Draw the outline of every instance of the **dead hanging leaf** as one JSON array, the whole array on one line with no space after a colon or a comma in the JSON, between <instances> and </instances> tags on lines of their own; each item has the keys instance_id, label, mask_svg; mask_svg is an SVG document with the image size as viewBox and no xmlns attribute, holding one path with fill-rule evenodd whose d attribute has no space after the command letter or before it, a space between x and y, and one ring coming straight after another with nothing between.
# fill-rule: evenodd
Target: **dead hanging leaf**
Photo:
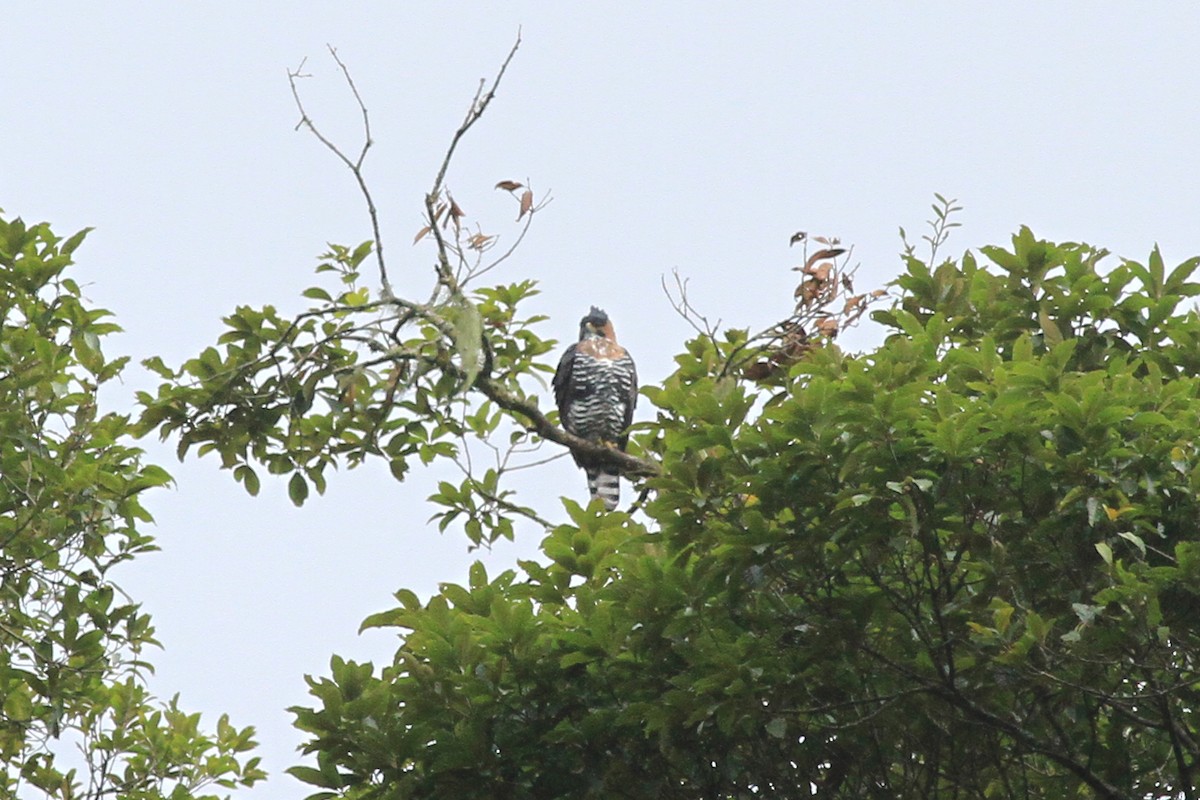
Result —
<instances>
[{"instance_id":1,"label":"dead hanging leaf","mask_svg":"<svg viewBox=\"0 0 1200 800\"><path fill-rule=\"evenodd\" d=\"M495 188L499 190L503 190L511 192L523 187L523 184L519 182L508 180L501 181L496 184Z\"/></svg>"},{"instance_id":2,"label":"dead hanging leaf","mask_svg":"<svg viewBox=\"0 0 1200 800\"><path fill-rule=\"evenodd\" d=\"M774 371L773 365L768 362L764 362L760 361L745 367L744 374L746 378L757 381L762 380L770 376Z\"/></svg>"},{"instance_id":3,"label":"dead hanging leaf","mask_svg":"<svg viewBox=\"0 0 1200 800\"><path fill-rule=\"evenodd\" d=\"M520 201L520 209L518 218L518 222L528 213L532 210L533 204L533 192L527 189L522 195Z\"/></svg>"},{"instance_id":4,"label":"dead hanging leaf","mask_svg":"<svg viewBox=\"0 0 1200 800\"><path fill-rule=\"evenodd\" d=\"M477 233L468 239L468 248L475 250L482 250L496 237L493 235L485 235L481 233Z\"/></svg>"},{"instance_id":5,"label":"dead hanging leaf","mask_svg":"<svg viewBox=\"0 0 1200 800\"><path fill-rule=\"evenodd\" d=\"M884 296L887 293L886 290L878 289L871 292L871 297L874 299Z\"/></svg>"},{"instance_id":6,"label":"dead hanging leaf","mask_svg":"<svg viewBox=\"0 0 1200 800\"><path fill-rule=\"evenodd\" d=\"M424 238L431 232L432 228L431 226L425 226L417 233L413 241L414 246Z\"/></svg>"},{"instance_id":7,"label":"dead hanging leaf","mask_svg":"<svg viewBox=\"0 0 1200 800\"><path fill-rule=\"evenodd\" d=\"M844 273L841 277L841 282L843 289L847 292L853 292L853 283L851 277Z\"/></svg>"},{"instance_id":8,"label":"dead hanging leaf","mask_svg":"<svg viewBox=\"0 0 1200 800\"><path fill-rule=\"evenodd\" d=\"M785 328L779 345L769 357L769 364L774 368L787 368L799 362L813 348L802 326L794 323Z\"/></svg>"},{"instance_id":9,"label":"dead hanging leaf","mask_svg":"<svg viewBox=\"0 0 1200 800\"><path fill-rule=\"evenodd\" d=\"M814 241L827 246L831 244L828 238L820 236L816 236L818 237L814 237Z\"/></svg>"},{"instance_id":10,"label":"dead hanging leaf","mask_svg":"<svg viewBox=\"0 0 1200 800\"><path fill-rule=\"evenodd\" d=\"M466 215L452 198L450 200L450 207L448 219L453 221L457 232L460 228L460 219Z\"/></svg>"},{"instance_id":11,"label":"dead hanging leaf","mask_svg":"<svg viewBox=\"0 0 1200 800\"><path fill-rule=\"evenodd\" d=\"M861 294L850 297L846 300L843 312L845 314L851 311L864 302L866 296Z\"/></svg>"},{"instance_id":12,"label":"dead hanging leaf","mask_svg":"<svg viewBox=\"0 0 1200 800\"><path fill-rule=\"evenodd\" d=\"M817 251L810 256L803 267L803 271L811 274L813 265L822 260L836 258L847 251L843 248L826 248Z\"/></svg>"},{"instance_id":13,"label":"dead hanging leaf","mask_svg":"<svg viewBox=\"0 0 1200 800\"><path fill-rule=\"evenodd\" d=\"M816 321L815 326L819 334L828 338L834 338L838 332L838 325L837 321L830 317L826 317Z\"/></svg>"},{"instance_id":14,"label":"dead hanging leaf","mask_svg":"<svg viewBox=\"0 0 1200 800\"><path fill-rule=\"evenodd\" d=\"M814 280L806 280L798 286L794 293L794 297L799 299L800 305L807 306L814 302L819 296L821 292L820 284Z\"/></svg>"},{"instance_id":15,"label":"dead hanging leaf","mask_svg":"<svg viewBox=\"0 0 1200 800\"><path fill-rule=\"evenodd\" d=\"M805 241L807 237L807 233L802 231L798 231L792 235L789 241L789 247L793 246L797 243Z\"/></svg>"}]
</instances>

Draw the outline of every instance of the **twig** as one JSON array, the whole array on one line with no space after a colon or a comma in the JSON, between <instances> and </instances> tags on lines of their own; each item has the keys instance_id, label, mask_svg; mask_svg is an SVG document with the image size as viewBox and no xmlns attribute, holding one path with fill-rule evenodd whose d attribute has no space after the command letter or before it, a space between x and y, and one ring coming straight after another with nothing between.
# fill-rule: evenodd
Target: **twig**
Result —
<instances>
[{"instance_id":1,"label":"twig","mask_svg":"<svg viewBox=\"0 0 1200 800\"><path fill-rule=\"evenodd\" d=\"M439 281L451 292L459 291L447 254L448 247L435 218L435 206L443 190L445 177L454 154L459 142L482 115L494 97L498 87L509 65L522 42L519 28L516 40L500 68L490 87L485 94L486 79L482 79L466 115L463 121L455 132L435 178L434 183L425 200L428 223L437 243Z\"/></svg>"},{"instance_id":2,"label":"twig","mask_svg":"<svg viewBox=\"0 0 1200 800\"><path fill-rule=\"evenodd\" d=\"M677 302L666 283L665 276L660 276L660 283L664 292L675 311L698 333L714 340L720 328L721 322L720 318L715 325L711 325L706 317L698 312L688 299L687 290L690 279L681 278L678 268L673 268L672 273L674 277L679 297ZM697 319L703 323L703 328L696 324Z\"/></svg>"},{"instance_id":3,"label":"twig","mask_svg":"<svg viewBox=\"0 0 1200 800\"><path fill-rule=\"evenodd\" d=\"M552 531L555 525L543 518L531 509L510 502L492 493L485 490L477 483L473 488L477 493L487 501L492 503L498 508L522 516L539 525L546 531Z\"/></svg>"},{"instance_id":4,"label":"twig","mask_svg":"<svg viewBox=\"0 0 1200 800\"><path fill-rule=\"evenodd\" d=\"M373 144L370 128L368 111L346 66L339 57L334 47L327 45L329 52L343 73L362 114L364 133L364 142L356 160L352 160L335 144L320 132L303 106L296 82L298 78L312 77L301 71L307 59L302 60L296 71L288 71L288 78L294 100L302 117L295 128L305 127L350 169L366 202L372 226L374 249L380 273L382 296L385 300L392 300L394 296L387 273L383 252L383 244L376 207L362 170L366 155Z\"/></svg>"},{"instance_id":5,"label":"twig","mask_svg":"<svg viewBox=\"0 0 1200 800\"><path fill-rule=\"evenodd\" d=\"M494 269L510 257L520 245L528 232L533 220L534 214L549 204L553 199L548 190L545 198L532 208L526 216L526 221L514 242L506 251L486 266L475 270L471 271L464 282L472 280Z\"/></svg>"},{"instance_id":6,"label":"twig","mask_svg":"<svg viewBox=\"0 0 1200 800\"><path fill-rule=\"evenodd\" d=\"M519 28L517 38L508 55L502 64L491 86L486 95L482 95L485 80L481 80L480 87L464 120L455 133L435 179L430 195L437 196L441 191L446 173L458 143L466 133L482 115L494 97L497 89L509 65L522 42Z\"/></svg>"}]
</instances>

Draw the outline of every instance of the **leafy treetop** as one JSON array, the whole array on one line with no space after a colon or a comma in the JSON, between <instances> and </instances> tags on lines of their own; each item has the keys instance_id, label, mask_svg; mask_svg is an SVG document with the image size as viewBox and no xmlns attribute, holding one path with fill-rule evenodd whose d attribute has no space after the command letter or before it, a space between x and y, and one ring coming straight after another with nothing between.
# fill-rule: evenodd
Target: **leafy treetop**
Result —
<instances>
[{"instance_id":1,"label":"leafy treetop","mask_svg":"<svg viewBox=\"0 0 1200 800\"><path fill-rule=\"evenodd\" d=\"M115 566L156 548L143 527L152 520L140 501L143 492L170 482L163 468L143 463L125 416L100 410L98 390L120 376L127 358L107 359L101 348L103 337L119 329L105 310L88 307L68 267L87 230L62 240L45 224L31 225L0 215L0 796L98 800L109 796L145 800L214 798L213 787L249 786L264 777L257 758L244 756L254 745L252 728L237 729L222 715L213 733L201 730L199 714L186 714L175 699L162 703L147 692L145 650L156 643L150 617L112 581Z\"/></svg>"},{"instance_id":2,"label":"leafy treetop","mask_svg":"<svg viewBox=\"0 0 1200 800\"><path fill-rule=\"evenodd\" d=\"M1167 273L1156 250L1145 265L1128 260L1102 274L1094 247L1042 241L1023 228L1010 247L982 250L998 271L984 270L973 255L932 266L910 255L895 306L874 316L894 333L876 350L853 357L831 346L811 349L778 387L721 375L744 333L694 339L663 386L646 390L659 415L636 439L661 464L642 521L566 502L571 521L553 528L541 542L544 558L490 578L477 563L466 586L447 584L425 603L402 589L397 607L371 616L363 625L397 628L401 638L394 662L380 668L334 658L330 677L309 679L315 706L294 709L317 764L291 770L319 789L313 798L530 797L1192 797L1200 734L1195 678L1200 560L1197 425L1200 389L1192 364L1200 318L1180 306L1200 288L1189 280L1200 260L1192 259Z\"/></svg>"}]
</instances>

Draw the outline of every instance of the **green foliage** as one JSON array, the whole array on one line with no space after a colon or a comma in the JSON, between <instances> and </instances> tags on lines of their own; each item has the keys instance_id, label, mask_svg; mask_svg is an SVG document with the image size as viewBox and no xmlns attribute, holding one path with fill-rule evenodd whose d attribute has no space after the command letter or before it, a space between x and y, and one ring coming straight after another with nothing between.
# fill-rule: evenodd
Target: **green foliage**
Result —
<instances>
[{"instance_id":1,"label":"green foliage","mask_svg":"<svg viewBox=\"0 0 1200 800\"><path fill-rule=\"evenodd\" d=\"M45 224L30 226L0 217L0 670L0 796L63 798L203 798L206 787L250 785L263 776L256 759L239 756L253 747L252 729L236 730L222 717L215 734L201 732L198 717L152 699L143 687L144 649L156 644L150 618L111 581L114 566L154 549L152 538L138 529L151 519L139 500L143 491L170 483L170 476L159 467L141 463L141 451L132 447L129 418L97 409L97 390L119 376L127 358L107 359L101 348L102 337L118 329L106 311L87 307L67 270L87 230L62 241ZM62 766L62 754L79 748L83 766L74 752Z\"/></svg>"},{"instance_id":2,"label":"green foliage","mask_svg":"<svg viewBox=\"0 0 1200 800\"><path fill-rule=\"evenodd\" d=\"M440 457L459 461L467 475L461 490L475 500L463 502L457 488L446 483L433 500L446 508L437 515L444 527L461 517L474 542L511 535L511 523L502 517L511 493L499 486L498 475L476 475L463 455L468 443L501 441L509 453L529 443L530 435L492 402L471 391L486 379L489 396L500 394L536 409L536 396L525 388L523 378L553 370L539 361L556 343L540 338L532 328L545 317L517 318L517 304L538 292L530 281L464 292L440 288L429 303L417 304L391 297L371 301L366 287L358 287L359 268L373 248L368 241L353 249L332 244L316 271L338 275L343 288L337 293L315 285L301 294L317 303L293 320L284 320L273 307L239 308L225 319L228 329L214 346L174 370L155 357L145 365L166 380L155 395L139 393L144 410L137 426L140 436L157 429L163 438L177 434L180 458L196 446L200 455L214 452L251 495L260 491L259 468L273 475L288 475L288 497L301 506L314 488L323 493L329 467L356 466L368 458L383 458L397 479L402 480L415 460L425 465Z\"/></svg>"},{"instance_id":3,"label":"green foliage","mask_svg":"<svg viewBox=\"0 0 1200 800\"><path fill-rule=\"evenodd\" d=\"M1011 247L981 250L999 271L986 271L973 254L932 267L909 253L896 307L874 316L893 332L879 348L858 357L819 347L770 388L720 375L746 335L695 339L663 385L644 391L659 412L634 438L662 464L642 521L566 502L570 521L547 531L544 558L491 578L477 565L467 586L446 585L426 603L401 590L397 606L369 617L365 627L396 627L402 639L394 662L379 668L334 659L329 677L309 679L314 705L293 709L317 765L292 769L324 798L529 797L1190 797L1200 750L1196 664L1200 649L1200 460L1197 343L1200 321L1183 303L1200 292L1194 258L1167 273L1159 253L1100 272L1102 252L1080 244L1051 244L1022 229ZM478 503L476 490L447 484L440 503Z\"/></svg>"}]
</instances>

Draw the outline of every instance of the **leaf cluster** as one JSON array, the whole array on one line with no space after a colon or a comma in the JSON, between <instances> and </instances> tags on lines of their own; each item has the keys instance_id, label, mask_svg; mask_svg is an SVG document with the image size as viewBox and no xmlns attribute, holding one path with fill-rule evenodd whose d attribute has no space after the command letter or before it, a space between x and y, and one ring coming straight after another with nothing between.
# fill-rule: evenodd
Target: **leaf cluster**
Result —
<instances>
[{"instance_id":1,"label":"leaf cluster","mask_svg":"<svg viewBox=\"0 0 1200 800\"><path fill-rule=\"evenodd\" d=\"M200 731L197 718L149 696L144 687L144 649L157 644L150 618L111 581L115 566L156 548L140 527L152 520L139 500L143 492L171 481L164 469L141 462L141 451L132 447L129 418L98 409L98 391L119 376L128 359L104 356L102 338L118 329L107 311L88 307L67 269L87 230L61 240L45 225L0 218L0 795L11 798L34 790L49 798L98 798L115 794L131 798L200 798L207 786L251 785L263 776L256 759L239 755L253 747L252 729L236 730L222 719L215 735ZM68 746L82 751L83 767L60 764Z\"/></svg>"}]
</instances>

